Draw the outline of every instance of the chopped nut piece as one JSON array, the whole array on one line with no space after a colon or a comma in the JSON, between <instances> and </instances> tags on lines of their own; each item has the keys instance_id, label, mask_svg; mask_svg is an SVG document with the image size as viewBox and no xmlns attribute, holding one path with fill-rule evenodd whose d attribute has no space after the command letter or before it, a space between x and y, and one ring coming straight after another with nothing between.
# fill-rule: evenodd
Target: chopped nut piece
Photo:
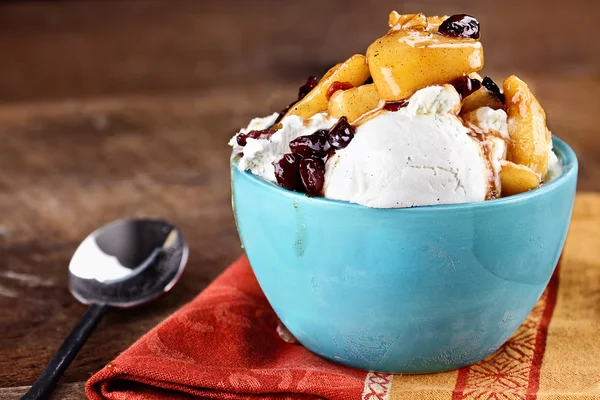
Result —
<instances>
[{"instance_id":1,"label":"chopped nut piece","mask_svg":"<svg viewBox=\"0 0 600 400\"><path fill-rule=\"evenodd\" d=\"M428 25L427 19L424 14L420 13L416 14L411 14L399 15L396 11L392 11L389 16L388 24L393 31L407 29L418 29L425 30Z\"/></svg>"}]
</instances>

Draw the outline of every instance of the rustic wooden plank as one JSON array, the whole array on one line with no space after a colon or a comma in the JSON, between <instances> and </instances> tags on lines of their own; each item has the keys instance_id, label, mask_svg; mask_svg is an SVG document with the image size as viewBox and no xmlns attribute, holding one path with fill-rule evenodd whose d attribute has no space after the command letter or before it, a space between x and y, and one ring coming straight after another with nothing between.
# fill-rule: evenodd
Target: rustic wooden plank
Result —
<instances>
[{"instance_id":1,"label":"rustic wooden plank","mask_svg":"<svg viewBox=\"0 0 600 400\"><path fill-rule=\"evenodd\" d=\"M84 382L77 382L73 383L69 383L60 385L59 384L53 393L50 400L78 400L85 398L84 394ZM30 386L19 386L21 387L0 388L0 397L4 400L18 400L26 393Z\"/></svg>"},{"instance_id":2,"label":"rustic wooden plank","mask_svg":"<svg viewBox=\"0 0 600 400\"><path fill-rule=\"evenodd\" d=\"M54 350L58 347L84 309L72 299L66 288L66 266L78 242L97 226L113 219L139 215L162 216L180 226L191 245L190 262L183 278L172 293L153 304L129 311L115 312L106 317L65 376L66 381L86 379L141 335L195 295L241 252L230 210L227 139L248 115L242 118L220 111L222 106L210 96L202 99L106 101L90 104L29 105L0 108L0 137L4 145L1 166L0 209L11 211L2 218L4 247L0 257L0 369L0 386L24 385L32 382ZM90 122L99 117L106 119L101 125ZM13 344L17 339L21 345L15 348Z\"/></svg>"},{"instance_id":3,"label":"rustic wooden plank","mask_svg":"<svg viewBox=\"0 0 600 400\"><path fill-rule=\"evenodd\" d=\"M231 213L228 164L229 150L226 143L235 130L253 116L285 103L296 88L291 86L278 91L263 87L248 87L242 97L238 91L208 92L201 96L132 97L90 101L70 101L0 106L0 141L3 145L0 160L0 209L11 211L2 217L2 250L0 259L0 387L28 385L32 382L85 309L70 296L66 288L66 266L79 241L96 227L110 220L130 216L161 216L180 226L191 246L190 261L182 279L171 293L155 303L134 310L113 312L102 322L65 375L65 382L85 380L152 327L193 297L241 252ZM230 98L238 96L235 109L230 107Z\"/></svg>"},{"instance_id":4,"label":"rustic wooden plank","mask_svg":"<svg viewBox=\"0 0 600 400\"><path fill-rule=\"evenodd\" d=\"M523 73L527 71L559 77L573 74L597 77L600 54L594 35L600 3L590 0L552 2L551 7L544 0L526 1L515 0L495 1L436 0L426 2L385 0L374 2L355 0L324 1L320 0L290 1L260 0L247 1L225 0L181 1L176 5L167 0L104 2L88 0L73 2L13 2L0 4L0 47L2 54L0 81L0 101L139 92L187 91L253 82L284 82L300 80L310 74L321 73L333 64L355 52L363 52L372 40L386 31L387 14L394 8L401 12L422 12L433 14L471 13L481 20L487 68Z\"/></svg>"}]
</instances>

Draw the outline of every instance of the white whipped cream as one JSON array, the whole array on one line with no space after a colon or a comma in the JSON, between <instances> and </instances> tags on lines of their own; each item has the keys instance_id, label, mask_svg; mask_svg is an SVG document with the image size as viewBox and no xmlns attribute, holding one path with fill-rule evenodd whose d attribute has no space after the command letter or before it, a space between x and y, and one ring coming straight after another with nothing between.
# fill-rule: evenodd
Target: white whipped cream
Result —
<instances>
[{"instance_id":1,"label":"white whipped cream","mask_svg":"<svg viewBox=\"0 0 600 400\"><path fill-rule=\"evenodd\" d=\"M243 148L243 155L238 165L239 170L244 171L248 170L264 179L274 183L276 182L274 168L272 164L279 156L290 152L289 142L298 137L311 134L320 129L330 129L338 119L329 117L326 112L316 114L308 119L293 115L285 117L281 121L282 127L278 130L268 139L259 139L247 138L246 144ZM265 129L272 125L276 118L277 113L274 115L260 119L254 119L247 128L241 130L240 133L245 133L251 130ZM236 144L236 135L230 141L230 145L234 146L234 152L240 152L242 148Z\"/></svg>"},{"instance_id":2,"label":"white whipped cream","mask_svg":"<svg viewBox=\"0 0 600 400\"><path fill-rule=\"evenodd\" d=\"M238 153L242 152L243 146L239 146L236 139L238 134L243 134L253 130L262 130L266 129L270 127L274 124L280 114L276 112L269 116L263 117L258 117L251 120L247 127L242 129L235 135L231 138L228 144L233 147L233 152Z\"/></svg>"},{"instance_id":3,"label":"white whipped cream","mask_svg":"<svg viewBox=\"0 0 600 400\"><path fill-rule=\"evenodd\" d=\"M507 119L507 114L503 109L495 110L489 107L482 107L463 116L464 124L474 132L480 135L483 145L487 147L493 174L491 177L498 192L501 188L500 175L501 165L500 161L506 159L507 153L507 143L510 139L509 138Z\"/></svg>"},{"instance_id":4,"label":"white whipped cream","mask_svg":"<svg viewBox=\"0 0 600 400\"><path fill-rule=\"evenodd\" d=\"M544 182L547 183L561 175L563 171L562 165L556 154L554 153L553 149L552 142L550 142L550 148L548 164L548 172L544 178Z\"/></svg>"},{"instance_id":5,"label":"white whipped cream","mask_svg":"<svg viewBox=\"0 0 600 400\"><path fill-rule=\"evenodd\" d=\"M486 134L495 134L501 137L487 136L486 140L488 143L492 152L492 162L497 178L501 167L499 160L506 159L507 143L510 139L508 132L507 115L504 110L494 110L489 107L482 107L465 115L465 123L477 133ZM554 179L562 173L562 166L552 147L552 142L550 142L549 147L548 172L544 178L544 182L546 183Z\"/></svg>"},{"instance_id":6,"label":"white whipped cream","mask_svg":"<svg viewBox=\"0 0 600 400\"><path fill-rule=\"evenodd\" d=\"M409 102L405 110L409 116L415 116L427 114L444 114L451 113L456 114L460 109L461 100L459 95L452 85L444 85L442 86L430 86L419 90L410 97Z\"/></svg>"},{"instance_id":7,"label":"white whipped cream","mask_svg":"<svg viewBox=\"0 0 600 400\"><path fill-rule=\"evenodd\" d=\"M455 115L460 106L460 97L451 85L428 87L417 92L410 98L408 106L396 112L384 112L358 127L354 138L346 148L337 152L327 163L324 195L329 198L348 201L375 208L394 208L479 201L485 200L489 187L489 172L480 143L468 135L468 130Z\"/></svg>"},{"instance_id":8,"label":"white whipped cream","mask_svg":"<svg viewBox=\"0 0 600 400\"><path fill-rule=\"evenodd\" d=\"M507 119L507 114L503 109L495 110L489 107L481 107L468 115L467 121L476 132L481 133L499 133L504 139L509 139Z\"/></svg>"}]
</instances>

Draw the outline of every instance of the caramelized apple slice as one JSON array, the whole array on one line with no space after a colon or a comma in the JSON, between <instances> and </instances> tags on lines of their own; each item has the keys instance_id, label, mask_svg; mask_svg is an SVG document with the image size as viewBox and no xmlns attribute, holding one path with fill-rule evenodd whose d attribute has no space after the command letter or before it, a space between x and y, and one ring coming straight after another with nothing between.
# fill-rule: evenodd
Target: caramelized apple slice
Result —
<instances>
[{"instance_id":1,"label":"caramelized apple slice","mask_svg":"<svg viewBox=\"0 0 600 400\"><path fill-rule=\"evenodd\" d=\"M502 196L507 196L522 193L540 186L540 179L535 172L525 166L516 164L509 161L501 161L500 179Z\"/></svg>"},{"instance_id":2,"label":"caramelized apple slice","mask_svg":"<svg viewBox=\"0 0 600 400\"><path fill-rule=\"evenodd\" d=\"M464 98L462 104L461 113L467 113L473 111L482 107L489 107L495 110L502 109L504 105L497 96L484 87L481 88Z\"/></svg>"},{"instance_id":3,"label":"caramelized apple slice","mask_svg":"<svg viewBox=\"0 0 600 400\"><path fill-rule=\"evenodd\" d=\"M464 75L480 70L483 66L483 49L480 42L474 39L451 37L425 31L409 29L393 31L371 44L367 51L368 64L374 83L377 88L380 98L387 101L401 100L409 97L418 90L427 86L447 83Z\"/></svg>"},{"instance_id":4,"label":"caramelized apple slice","mask_svg":"<svg viewBox=\"0 0 600 400\"><path fill-rule=\"evenodd\" d=\"M363 115L377 108L380 101L377 90L374 84L368 84L346 90L340 90L334 93L330 98L328 111L330 116L338 118L345 116L351 124Z\"/></svg>"},{"instance_id":5,"label":"caramelized apple slice","mask_svg":"<svg viewBox=\"0 0 600 400\"><path fill-rule=\"evenodd\" d=\"M504 81L503 85L508 117L508 133L514 144L508 154L508 160L529 167L540 178L545 176L548 170L549 146L551 138L546 125L546 116L544 111L525 83L514 75L509 77Z\"/></svg>"},{"instance_id":6,"label":"caramelized apple slice","mask_svg":"<svg viewBox=\"0 0 600 400\"><path fill-rule=\"evenodd\" d=\"M308 118L317 113L328 110L328 103L327 92L330 85L334 82L348 82L354 86L359 86L368 79L370 75L365 56L356 54L344 62L335 66L328 71L314 88L300 101L290 108L286 115L297 115L306 118Z\"/></svg>"}]
</instances>

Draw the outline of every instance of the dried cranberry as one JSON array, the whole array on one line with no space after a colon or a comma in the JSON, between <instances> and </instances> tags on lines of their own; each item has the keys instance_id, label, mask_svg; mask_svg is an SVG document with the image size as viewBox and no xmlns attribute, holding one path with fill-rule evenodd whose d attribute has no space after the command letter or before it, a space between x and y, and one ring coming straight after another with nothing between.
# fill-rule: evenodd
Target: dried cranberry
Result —
<instances>
[{"instance_id":1,"label":"dried cranberry","mask_svg":"<svg viewBox=\"0 0 600 400\"><path fill-rule=\"evenodd\" d=\"M350 142L353 138L355 133L355 129L349 124L347 118L343 115L338 121L331 129L329 133L329 142L331 146L335 149L342 149L346 147Z\"/></svg>"},{"instance_id":2,"label":"dried cranberry","mask_svg":"<svg viewBox=\"0 0 600 400\"><path fill-rule=\"evenodd\" d=\"M465 98L474 92L480 89L482 85L480 81L476 79L473 79L465 75L451 82L451 83L459 94L463 99Z\"/></svg>"},{"instance_id":3,"label":"dried cranberry","mask_svg":"<svg viewBox=\"0 0 600 400\"><path fill-rule=\"evenodd\" d=\"M305 158L300 161L300 175L307 195L311 197L322 195L322 190L324 185L325 167L323 160L316 158Z\"/></svg>"},{"instance_id":4,"label":"dried cranberry","mask_svg":"<svg viewBox=\"0 0 600 400\"><path fill-rule=\"evenodd\" d=\"M262 130L253 130L246 133L240 133L236 138L237 143L241 146L246 146L248 138L259 139L267 139L271 137L277 130L273 125L272 127Z\"/></svg>"},{"instance_id":5,"label":"dried cranberry","mask_svg":"<svg viewBox=\"0 0 600 400\"><path fill-rule=\"evenodd\" d=\"M504 94L501 92L497 84L488 76L487 76L483 79L482 84L487 90L493 94L504 104L505 98Z\"/></svg>"},{"instance_id":6,"label":"dried cranberry","mask_svg":"<svg viewBox=\"0 0 600 400\"><path fill-rule=\"evenodd\" d=\"M438 33L448 36L467 38L478 39L480 38L479 28L480 30L479 22L474 17L464 14L459 14L451 16L442 22L438 29Z\"/></svg>"},{"instance_id":7,"label":"dried cranberry","mask_svg":"<svg viewBox=\"0 0 600 400\"><path fill-rule=\"evenodd\" d=\"M328 141L328 130L319 130L310 135L301 136L291 141L289 145L292 153L301 155L303 157L323 157L327 155L330 149L330 145Z\"/></svg>"},{"instance_id":8,"label":"dried cranberry","mask_svg":"<svg viewBox=\"0 0 600 400\"><path fill-rule=\"evenodd\" d=\"M302 157L298 155L287 153L276 159L272 164L274 167L276 180L279 185L288 190L303 191L303 185L299 170Z\"/></svg>"},{"instance_id":9,"label":"dried cranberry","mask_svg":"<svg viewBox=\"0 0 600 400\"><path fill-rule=\"evenodd\" d=\"M310 76L305 84L299 88L298 95L298 101L302 100L318 83L318 79L314 76Z\"/></svg>"},{"instance_id":10,"label":"dried cranberry","mask_svg":"<svg viewBox=\"0 0 600 400\"><path fill-rule=\"evenodd\" d=\"M346 90L350 89L354 87L350 82L344 82L334 81L329 87L326 93L326 98L329 100L335 92L339 91L340 90Z\"/></svg>"},{"instance_id":11,"label":"dried cranberry","mask_svg":"<svg viewBox=\"0 0 600 400\"><path fill-rule=\"evenodd\" d=\"M401 100L399 101L391 101L386 103L383 108L385 110L394 112L408 105L408 101L406 100Z\"/></svg>"}]
</instances>

